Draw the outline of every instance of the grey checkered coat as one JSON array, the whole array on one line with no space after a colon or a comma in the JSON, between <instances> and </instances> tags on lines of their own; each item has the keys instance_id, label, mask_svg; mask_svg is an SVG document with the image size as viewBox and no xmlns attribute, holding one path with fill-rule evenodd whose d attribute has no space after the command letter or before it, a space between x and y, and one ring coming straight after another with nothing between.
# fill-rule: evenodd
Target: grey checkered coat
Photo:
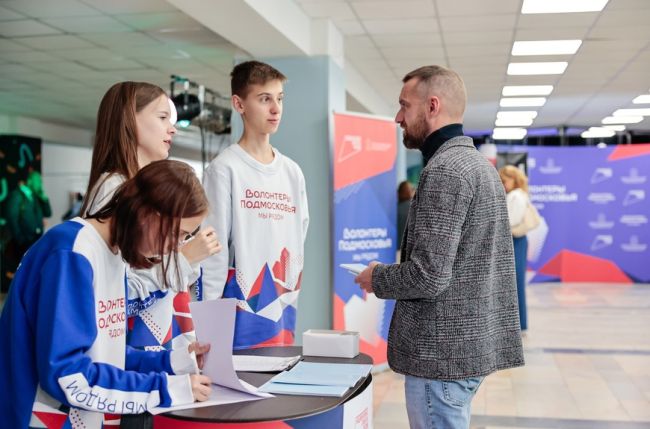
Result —
<instances>
[{"instance_id":1,"label":"grey checkered coat","mask_svg":"<svg viewBox=\"0 0 650 429\"><path fill-rule=\"evenodd\" d=\"M504 190L496 170L474 147L471 138L462 136L450 139L441 146L423 169L417 191L411 205L402 247L402 260L400 264L378 265L373 272L372 282L377 298L397 299L388 337L388 358L390 367L398 373L431 379L454 380L487 375L494 371L524 365L518 315L513 248Z\"/></svg>"}]
</instances>

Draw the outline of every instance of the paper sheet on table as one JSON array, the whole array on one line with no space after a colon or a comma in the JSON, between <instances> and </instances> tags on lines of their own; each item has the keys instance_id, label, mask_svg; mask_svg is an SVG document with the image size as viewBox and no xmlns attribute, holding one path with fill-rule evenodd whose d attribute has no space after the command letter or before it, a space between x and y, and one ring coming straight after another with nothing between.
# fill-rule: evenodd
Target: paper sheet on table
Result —
<instances>
[{"instance_id":1,"label":"paper sheet on table","mask_svg":"<svg viewBox=\"0 0 650 429\"><path fill-rule=\"evenodd\" d=\"M212 385L212 391L209 397L209 399L203 402L199 402L171 407L157 407L148 411L152 414L155 415L167 412L180 410L197 408L241 402L259 400L264 398L217 385Z\"/></svg>"},{"instance_id":2,"label":"paper sheet on table","mask_svg":"<svg viewBox=\"0 0 650 429\"><path fill-rule=\"evenodd\" d=\"M252 355L233 355L234 367L236 371L257 372L277 372L282 371L294 364L302 357L300 355L287 357L264 356Z\"/></svg>"},{"instance_id":3,"label":"paper sheet on table","mask_svg":"<svg viewBox=\"0 0 650 429\"><path fill-rule=\"evenodd\" d=\"M209 376L214 384L224 386L236 390L267 398L274 396L267 393L259 392L257 388L239 379L234 368L232 354L233 340L235 323L236 299L229 298L207 301L191 302L190 306L197 339L201 342L211 344L210 352L206 356L203 368L203 374Z\"/></svg>"},{"instance_id":4,"label":"paper sheet on table","mask_svg":"<svg viewBox=\"0 0 650 429\"><path fill-rule=\"evenodd\" d=\"M331 396L342 397L349 388L348 386L315 385L295 384L274 383L270 381L261 386L260 385L260 390L266 391L278 394L292 395L321 396Z\"/></svg>"},{"instance_id":5,"label":"paper sheet on table","mask_svg":"<svg viewBox=\"0 0 650 429\"><path fill-rule=\"evenodd\" d=\"M324 386L343 386L352 387L362 378L368 375L372 367L371 365L363 364L314 363L301 361L289 371L283 372L273 377L270 381L275 384L319 385ZM271 390L260 388L260 390L267 391Z\"/></svg>"}]
</instances>

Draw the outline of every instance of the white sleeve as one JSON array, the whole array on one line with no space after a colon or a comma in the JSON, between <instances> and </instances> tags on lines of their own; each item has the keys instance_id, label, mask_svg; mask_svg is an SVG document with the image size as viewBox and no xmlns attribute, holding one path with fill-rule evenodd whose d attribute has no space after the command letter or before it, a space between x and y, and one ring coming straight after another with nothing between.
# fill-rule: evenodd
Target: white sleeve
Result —
<instances>
[{"instance_id":1,"label":"white sleeve","mask_svg":"<svg viewBox=\"0 0 650 429\"><path fill-rule=\"evenodd\" d=\"M157 264L148 269L134 269L127 265L127 274L128 296L129 300L137 299L144 300L154 291L162 289L164 283L163 279L162 264ZM182 253L178 251L178 270L172 257L170 265L167 268L167 283L174 292L183 292L188 290L188 286L195 282L198 278L200 271L200 264L191 265Z\"/></svg>"},{"instance_id":2,"label":"white sleeve","mask_svg":"<svg viewBox=\"0 0 650 429\"><path fill-rule=\"evenodd\" d=\"M528 202L528 198L527 194L523 191L519 189L515 189L507 194L507 208L509 219L510 225L511 227L515 226L519 224L523 221L527 206Z\"/></svg>"},{"instance_id":3,"label":"white sleeve","mask_svg":"<svg viewBox=\"0 0 650 429\"><path fill-rule=\"evenodd\" d=\"M303 247L305 242L307 234L309 223L309 218L308 201L306 187L305 179L303 174L300 169L300 175L301 179L300 184L300 200L302 217L301 222L302 220L303 243Z\"/></svg>"},{"instance_id":4,"label":"white sleeve","mask_svg":"<svg viewBox=\"0 0 650 429\"><path fill-rule=\"evenodd\" d=\"M210 211L203 225L215 227L218 239L222 246L221 251L203 260L201 264L203 268L203 300L212 300L221 298L227 278L229 266L229 254L230 234L232 223L232 207L231 178L227 171L211 164L205 171L203 184L210 207Z\"/></svg>"},{"instance_id":5,"label":"white sleeve","mask_svg":"<svg viewBox=\"0 0 650 429\"><path fill-rule=\"evenodd\" d=\"M103 173L100 177L97 182L94 189L90 191L86 198L89 198L90 204L83 216L89 214L93 214L104 206L112 198L118 187L124 183L126 179L121 174L111 174Z\"/></svg>"}]
</instances>

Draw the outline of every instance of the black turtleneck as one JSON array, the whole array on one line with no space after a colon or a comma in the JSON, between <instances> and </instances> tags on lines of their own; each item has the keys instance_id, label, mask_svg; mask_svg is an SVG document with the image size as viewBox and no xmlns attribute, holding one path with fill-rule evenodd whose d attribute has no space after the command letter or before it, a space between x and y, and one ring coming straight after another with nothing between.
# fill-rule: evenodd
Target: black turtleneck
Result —
<instances>
[{"instance_id":1,"label":"black turtleneck","mask_svg":"<svg viewBox=\"0 0 650 429\"><path fill-rule=\"evenodd\" d=\"M461 123L455 123L443 127L430 134L426 139L420 149L423 155L424 161L424 165L426 166L437 150L447 141L455 137L463 136L463 129Z\"/></svg>"}]
</instances>

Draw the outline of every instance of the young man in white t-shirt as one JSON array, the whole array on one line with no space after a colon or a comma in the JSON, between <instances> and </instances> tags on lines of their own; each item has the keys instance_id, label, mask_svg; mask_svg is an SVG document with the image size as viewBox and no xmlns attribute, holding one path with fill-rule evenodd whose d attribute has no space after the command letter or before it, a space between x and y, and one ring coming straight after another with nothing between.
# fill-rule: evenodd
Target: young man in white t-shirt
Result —
<instances>
[{"instance_id":1,"label":"young man in white t-shirt","mask_svg":"<svg viewBox=\"0 0 650 429\"><path fill-rule=\"evenodd\" d=\"M232 104L243 120L244 132L238 143L230 146L211 162L204 174L204 187L212 209L205 223L214 226L222 243L228 243L220 253L204 260L200 299L237 298L238 302L234 343L234 349L293 344L298 295L301 285L304 256L304 244L309 220L305 181L300 166L270 145L270 136L277 131L282 116L283 86L286 77L272 66L256 61L248 61L235 66L231 74Z\"/></svg>"}]
</instances>

